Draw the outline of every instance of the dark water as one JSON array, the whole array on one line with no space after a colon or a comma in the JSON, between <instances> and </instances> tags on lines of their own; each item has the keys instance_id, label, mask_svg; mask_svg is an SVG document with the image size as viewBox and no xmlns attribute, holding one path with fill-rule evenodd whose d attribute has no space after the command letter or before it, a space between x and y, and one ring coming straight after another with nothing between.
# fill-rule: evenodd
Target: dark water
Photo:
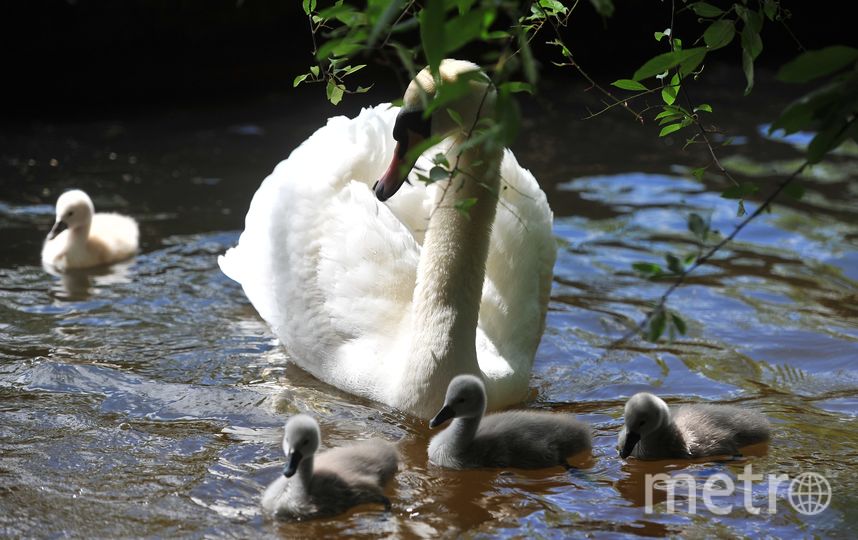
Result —
<instances>
[{"instance_id":1,"label":"dark water","mask_svg":"<svg viewBox=\"0 0 858 540\"><path fill-rule=\"evenodd\" d=\"M336 533L364 536L667 536L848 536L858 523L853 510L858 502L858 362L858 228L857 153L838 154L804 175L805 198L778 204L674 295L670 303L688 322L688 335L658 346L634 340L613 351L607 348L668 284L643 280L629 269L633 261L660 261L666 251L688 253L698 249L684 222L689 211L711 214L712 227L726 233L736 222L736 203L718 197L725 181L711 174L696 182L686 171L706 162L701 148L681 151L682 139L657 141L655 126L639 127L620 113L583 122L582 91L556 88L553 101L529 105L517 157L539 177L556 212L555 231L560 246L547 330L535 363L529 407L573 412L596 426L594 461L579 470L449 472L426 465L426 424L322 385L294 367L236 286L218 271L215 257L236 242L250 197L264 175L333 111L321 102L297 103L285 97L193 111L162 110L119 118L18 124L0 131L0 500L0 532L4 537L113 536L319 537ZM263 519L257 506L262 489L279 474L281 426L287 416L301 410L319 417L326 446L375 435L401 442L406 465L390 489L392 512L369 506L332 519L280 525ZM716 401L761 410L772 419L776 435L767 453L731 463L622 463L613 449L625 398L647 388L675 402ZM40 244L52 221L55 197L69 186L89 190L97 207L131 214L141 222L143 250L133 261L99 274L49 275L39 265ZM803 516L790 505L788 483L776 488L770 500L766 482L754 482L748 496L760 515L743 510L744 490L716 500L735 507L723 517L705 508L700 488L693 500L682 499L672 514L657 491L654 513L646 512L644 476L655 472L690 473L702 483L715 472L737 477L749 463L755 473L796 475L807 470L826 475L833 491L831 506L817 516ZM759 180L764 190L799 161L803 138L767 138L763 125L786 100L763 83L751 99L739 99L739 84L706 98L715 107L720 127L737 137L721 154L739 177Z\"/></svg>"}]
</instances>

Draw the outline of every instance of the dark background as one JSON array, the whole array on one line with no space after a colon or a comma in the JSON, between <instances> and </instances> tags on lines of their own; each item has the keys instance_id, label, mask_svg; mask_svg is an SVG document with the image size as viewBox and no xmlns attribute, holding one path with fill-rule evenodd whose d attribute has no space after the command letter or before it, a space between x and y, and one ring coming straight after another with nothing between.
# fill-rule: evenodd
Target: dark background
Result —
<instances>
[{"instance_id":1,"label":"dark background","mask_svg":"<svg viewBox=\"0 0 858 540\"><path fill-rule=\"evenodd\" d=\"M212 104L245 96L291 92L294 75L304 72L312 61L309 26L297 0L7 0L0 9L0 57L3 73L2 92L4 116L21 119L100 114L155 107ZM669 26L670 2L657 0L628 2L619 0L614 18L603 20L586 0L580 3L564 36L579 63L592 74L615 78L628 75L650 56L663 51L652 38L652 32ZM793 15L788 24L809 50L837 43L855 44L854 30L841 2L785 1ZM794 41L780 26L767 21L763 31L764 51L758 61L761 68L774 68L799 52ZM718 56L740 70L738 39ZM391 78L382 71L368 69L353 81L365 84ZM558 70L547 64L542 77L559 79L576 77L571 70ZM693 23L694 15L687 11L677 17L676 28ZM554 58L544 45L535 42L537 58ZM317 86L297 92L323 92ZM457 54L475 59L471 50ZM713 0L723 7L730 3Z\"/></svg>"}]
</instances>

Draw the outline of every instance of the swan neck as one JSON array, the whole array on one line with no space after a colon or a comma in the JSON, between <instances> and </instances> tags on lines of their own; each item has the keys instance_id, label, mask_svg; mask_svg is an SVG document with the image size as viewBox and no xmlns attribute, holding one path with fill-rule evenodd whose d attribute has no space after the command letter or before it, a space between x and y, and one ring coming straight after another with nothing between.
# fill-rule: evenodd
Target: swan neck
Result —
<instances>
[{"instance_id":1,"label":"swan neck","mask_svg":"<svg viewBox=\"0 0 858 540\"><path fill-rule=\"evenodd\" d=\"M299 464L298 469L295 475L295 484L294 489L301 493L308 494L311 480L313 475L314 459L313 455L303 458Z\"/></svg>"},{"instance_id":2,"label":"swan neck","mask_svg":"<svg viewBox=\"0 0 858 540\"><path fill-rule=\"evenodd\" d=\"M419 263L413 302L414 311L411 349L400 389L400 402L413 412L427 418L440 408L446 386L453 377L463 373L480 375L475 343L491 230L497 206L501 149L494 150L472 147L460 152L461 135L454 141L447 158L456 173L443 185L438 184Z\"/></svg>"},{"instance_id":3,"label":"swan neck","mask_svg":"<svg viewBox=\"0 0 858 540\"><path fill-rule=\"evenodd\" d=\"M455 418L447 429L450 431L449 439L454 449L461 450L468 447L473 441L483 415L475 417L463 418Z\"/></svg>"}]
</instances>

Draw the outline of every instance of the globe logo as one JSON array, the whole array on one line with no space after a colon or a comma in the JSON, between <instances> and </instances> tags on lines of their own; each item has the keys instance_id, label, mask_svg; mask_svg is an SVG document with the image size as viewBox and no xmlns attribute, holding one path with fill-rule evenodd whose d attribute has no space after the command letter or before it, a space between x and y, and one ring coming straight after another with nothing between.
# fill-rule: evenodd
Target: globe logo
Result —
<instances>
[{"instance_id":1,"label":"globe logo","mask_svg":"<svg viewBox=\"0 0 858 540\"><path fill-rule=\"evenodd\" d=\"M831 487L827 479L822 475L812 472L804 472L792 480L789 486L789 502L797 512L807 516L811 516L816 515L822 512L829 506L832 496L832 492Z\"/></svg>"}]
</instances>

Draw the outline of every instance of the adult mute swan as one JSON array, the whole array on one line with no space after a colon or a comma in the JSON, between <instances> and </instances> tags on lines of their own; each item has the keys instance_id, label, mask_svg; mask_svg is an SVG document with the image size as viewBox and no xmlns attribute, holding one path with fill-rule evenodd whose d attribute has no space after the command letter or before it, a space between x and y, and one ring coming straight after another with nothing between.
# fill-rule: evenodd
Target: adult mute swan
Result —
<instances>
[{"instance_id":1,"label":"adult mute swan","mask_svg":"<svg viewBox=\"0 0 858 540\"><path fill-rule=\"evenodd\" d=\"M435 80L425 69L409 84L401 110L386 104L363 110L356 118L335 117L292 152L261 185L252 201L238 245L218 259L223 273L241 284L252 304L282 342L294 362L318 378L345 391L379 401L428 420L440 408L448 383L459 373L479 375L485 380L489 410L516 403L526 398L533 359L543 330L556 252L552 232L552 213L535 178L518 164L510 151L462 145L468 137L452 118L457 112L466 127L494 112L494 92L485 76L468 81L470 92L423 120L421 88L430 100L435 92ZM445 143L425 153L445 152L451 165L458 163L458 174L427 185L410 173L411 181L394 196L406 180L398 166L408 149L432 133L446 136ZM440 78L448 83L479 68L470 62L446 59L440 66ZM430 169L431 163L422 157L416 168Z\"/></svg>"},{"instance_id":2,"label":"adult mute swan","mask_svg":"<svg viewBox=\"0 0 858 540\"><path fill-rule=\"evenodd\" d=\"M137 224L132 218L113 213L95 213L93 204L89 196L81 190L70 190L62 194L58 199L56 205L56 220L44 243L41 255L43 263L61 271L73 269L87 268L115 263L129 258L137 252L139 232Z\"/></svg>"}]
</instances>

